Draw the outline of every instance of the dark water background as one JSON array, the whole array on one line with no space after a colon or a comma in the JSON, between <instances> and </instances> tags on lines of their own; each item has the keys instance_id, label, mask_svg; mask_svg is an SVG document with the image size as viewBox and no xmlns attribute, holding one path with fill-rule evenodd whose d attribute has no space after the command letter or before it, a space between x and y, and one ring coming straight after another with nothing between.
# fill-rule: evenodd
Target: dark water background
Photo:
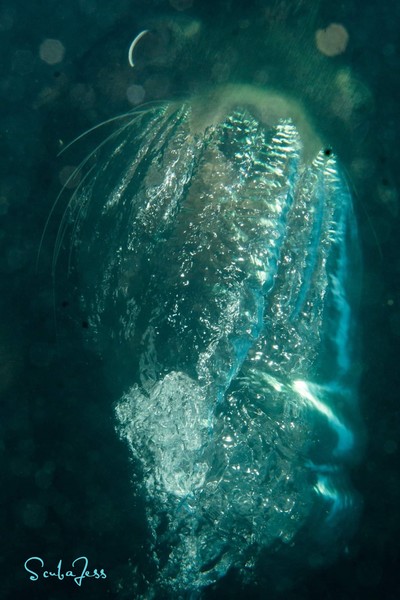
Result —
<instances>
[{"instance_id":1,"label":"dark water background","mask_svg":"<svg viewBox=\"0 0 400 600\"><path fill-rule=\"evenodd\" d=\"M127 449L118 440L114 431L112 404L125 384L118 372L110 384L111 361L90 349L86 318L79 305L79 278L73 269L67 279L68 255L60 255L55 295L51 271L53 245L68 193L50 221L37 269L36 259L43 227L69 166L76 165L104 134L85 141L60 158L56 157L63 144L99 122L132 108L126 94L129 85L145 86L146 100L186 93L197 79L194 67L146 69L134 73L127 65L127 47L148 17L199 18L210 28L213 48L237 35L238 28L249 26L267 2L195 2L184 11L184 2L121 0L113 4L92 0L28 2L4 0L0 7L0 274L1 278L0 361L1 505L0 598L41 598L57 600L68 598L135 598L134 568L151 577L151 566L147 553L144 508L132 493L131 470ZM368 434L364 458L352 476L364 499L364 511L359 528L346 557L322 571L311 572L291 590L280 594L258 586L244 592L231 577L206 593L208 598L255 598L324 599L399 598L400 494L398 455L400 420L399 404L400 260L398 249L398 214L400 118L398 112L400 97L399 6L395 1L322 3L316 26L324 27L333 22L344 24L350 36L345 55L331 59L351 68L365 84L372 98L346 126L335 128L335 119L324 109L324 125L328 133L335 130L339 154L357 186L356 208L360 225L365 267L361 312L363 343L362 409ZM85 555L91 568L105 568L107 580L85 580L80 589L71 581L30 581L22 565L29 556L40 556L53 571L61 558L67 570L73 558ZM40 58L39 47L46 38L61 40L66 52L63 61L52 66ZM291 10L281 1L273 17L284 22ZM329 106L329 87L321 94Z\"/></svg>"}]
</instances>

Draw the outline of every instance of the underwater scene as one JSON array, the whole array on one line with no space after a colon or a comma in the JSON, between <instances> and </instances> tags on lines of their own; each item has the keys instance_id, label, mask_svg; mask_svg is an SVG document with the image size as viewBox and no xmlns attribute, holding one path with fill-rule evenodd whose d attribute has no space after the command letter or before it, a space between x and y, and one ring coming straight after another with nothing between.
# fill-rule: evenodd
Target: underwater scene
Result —
<instances>
[{"instance_id":1,"label":"underwater scene","mask_svg":"<svg viewBox=\"0 0 400 600\"><path fill-rule=\"evenodd\" d=\"M0 353L2 489L0 573L0 599L138 599L398 599L399 591L400 482L398 465L400 414L398 407L400 314L398 235L400 57L398 31L400 9L394 1L329 3L322 0L123 0L112 5L98 0L46 1L36 5L6 0L0 9L2 127L0 193L1 293Z\"/></svg>"}]
</instances>

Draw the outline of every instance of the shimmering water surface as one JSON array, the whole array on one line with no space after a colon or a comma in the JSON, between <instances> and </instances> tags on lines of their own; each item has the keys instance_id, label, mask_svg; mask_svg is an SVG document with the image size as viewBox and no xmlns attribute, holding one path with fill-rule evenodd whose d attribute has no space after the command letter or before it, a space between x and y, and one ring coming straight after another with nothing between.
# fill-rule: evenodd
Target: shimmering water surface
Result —
<instances>
[{"instance_id":1,"label":"shimmering water surface","mask_svg":"<svg viewBox=\"0 0 400 600\"><path fill-rule=\"evenodd\" d=\"M132 115L109 141L111 151L81 185L71 204L77 215L74 238L82 272L87 274L87 287L82 291L91 329L101 339L105 329L114 340L115 353L121 343L131 352L131 387L116 405L117 431L127 441L141 474L154 547L160 561L156 585L179 592L200 589L224 575L232 567L240 568L249 580L262 550L279 545L294 546L303 527L312 527L308 551L314 555L319 545L321 563L341 551L358 512L358 503L347 480L347 467L357 447L358 373L355 367L354 334L358 317L354 310L360 283L360 255L351 195L332 149L322 147L303 116L295 112L298 124L289 116L294 107L279 96L248 87L229 87L212 95L214 117L205 121L195 112L205 99L156 107Z\"/></svg>"}]
</instances>

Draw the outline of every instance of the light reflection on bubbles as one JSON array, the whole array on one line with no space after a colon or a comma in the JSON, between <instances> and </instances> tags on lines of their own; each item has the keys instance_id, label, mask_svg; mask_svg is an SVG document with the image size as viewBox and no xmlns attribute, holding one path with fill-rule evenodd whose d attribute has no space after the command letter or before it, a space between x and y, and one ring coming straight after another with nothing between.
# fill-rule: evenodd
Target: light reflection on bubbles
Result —
<instances>
[{"instance_id":1,"label":"light reflection on bubbles","mask_svg":"<svg viewBox=\"0 0 400 600\"><path fill-rule=\"evenodd\" d=\"M344 26L340 24L332 23L325 29L319 29L316 33L316 44L319 51L323 54L330 57L336 56L343 53L346 49L349 39L349 35Z\"/></svg>"},{"instance_id":2,"label":"light reflection on bubbles","mask_svg":"<svg viewBox=\"0 0 400 600\"><path fill-rule=\"evenodd\" d=\"M39 48L39 55L41 59L45 62L50 65L54 65L59 63L63 60L65 53L65 48L60 40L52 39L47 39L43 42L42 42Z\"/></svg>"},{"instance_id":3,"label":"light reflection on bubbles","mask_svg":"<svg viewBox=\"0 0 400 600\"><path fill-rule=\"evenodd\" d=\"M144 99L146 94L145 90L142 86L133 84L128 87L126 93L128 101L133 105L137 105L141 103Z\"/></svg>"}]
</instances>

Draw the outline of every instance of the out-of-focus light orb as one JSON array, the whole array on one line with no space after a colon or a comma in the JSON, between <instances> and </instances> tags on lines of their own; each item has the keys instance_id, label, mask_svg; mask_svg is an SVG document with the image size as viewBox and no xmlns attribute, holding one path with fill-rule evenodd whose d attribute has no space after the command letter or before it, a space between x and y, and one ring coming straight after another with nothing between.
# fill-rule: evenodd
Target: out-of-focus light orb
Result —
<instances>
[{"instance_id":1,"label":"out-of-focus light orb","mask_svg":"<svg viewBox=\"0 0 400 600\"><path fill-rule=\"evenodd\" d=\"M40 45L39 50L39 55L41 59L45 62L50 65L54 65L59 63L63 60L65 53L65 48L60 40L53 39L48 39L44 40Z\"/></svg>"},{"instance_id":2,"label":"out-of-focus light orb","mask_svg":"<svg viewBox=\"0 0 400 600\"><path fill-rule=\"evenodd\" d=\"M133 84L128 87L126 92L127 98L130 104L135 105L137 105L143 102L146 93L144 88L142 86Z\"/></svg>"},{"instance_id":3,"label":"out-of-focus light orb","mask_svg":"<svg viewBox=\"0 0 400 600\"><path fill-rule=\"evenodd\" d=\"M316 35L316 44L319 51L327 56L332 57L343 53L346 49L349 39L349 35L344 26L340 24L332 23L326 28L317 30Z\"/></svg>"}]
</instances>

